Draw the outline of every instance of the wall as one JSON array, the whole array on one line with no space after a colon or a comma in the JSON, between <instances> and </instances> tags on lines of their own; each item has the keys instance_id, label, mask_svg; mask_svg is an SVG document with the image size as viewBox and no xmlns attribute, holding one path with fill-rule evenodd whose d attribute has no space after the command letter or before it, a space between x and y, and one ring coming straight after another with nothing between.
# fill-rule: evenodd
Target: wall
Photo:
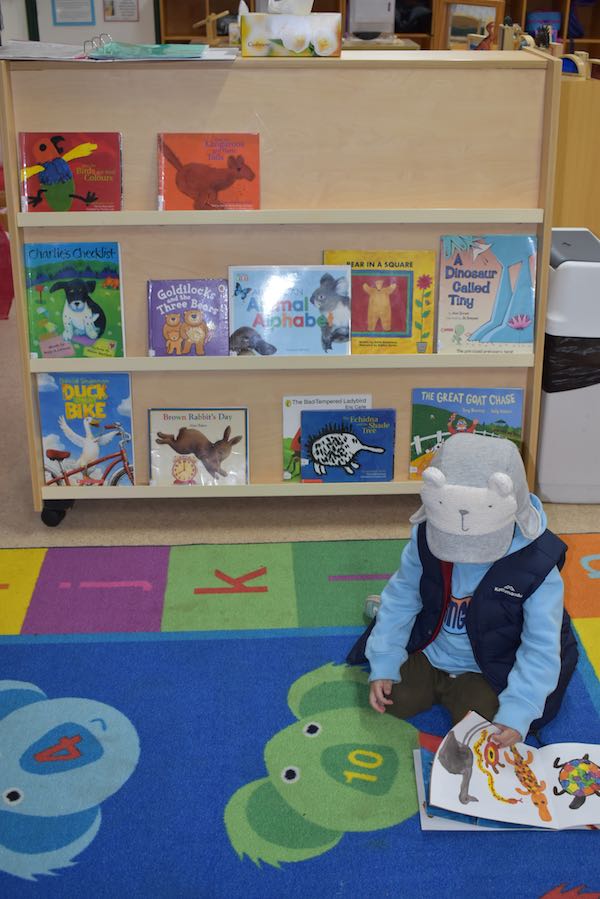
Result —
<instances>
[{"instance_id":1,"label":"wall","mask_svg":"<svg viewBox=\"0 0 600 899\"><path fill-rule=\"evenodd\" d=\"M155 43L154 5L153 0L139 0L139 22L115 23L108 23L104 21L102 0L94 0L94 7L96 24L92 26L54 26L52 19L52 3L48 0L37 0L38 17L40 40L59 43L71 43L80 44L101 32L109 32L114 39L127 42L150 43Z\"/></svg>"},{"instance_id":2,"label":"wall","mask_svg":"<svg viewBox=\"0 0 600 899\"><path fill-rule=\"evenodd\" d=\"M1 4L4 24L4 28L2 32L2 40L5 41L19 39L24 40L28 39L27 21L26 17L24 0L2 0Z\"/></svg>"}]
</instances>

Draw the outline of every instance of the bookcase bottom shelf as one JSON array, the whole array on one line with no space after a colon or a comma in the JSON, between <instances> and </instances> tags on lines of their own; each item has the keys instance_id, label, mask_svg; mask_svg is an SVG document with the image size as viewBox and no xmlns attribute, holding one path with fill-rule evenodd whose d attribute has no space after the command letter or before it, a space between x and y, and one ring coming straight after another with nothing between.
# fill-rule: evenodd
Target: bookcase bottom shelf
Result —
<instances>
[{"instance_id":1,"label":"bookcase bottom shelf","mask_svg":"<svg viewBox=\"0 0 600 899\"><path fill-rule=\"evenodd\" d=\"M273 483L212 487L177 486L155 487L147 485L139 485L131 487L61 487L51 486L42 488L42 500L116 499L207 498L230 497L262 497L313 496L414 494L419 492L422 486L420 481L391 481L391 482L323 484L313 483Z\"/></svg>"}]
</instances>

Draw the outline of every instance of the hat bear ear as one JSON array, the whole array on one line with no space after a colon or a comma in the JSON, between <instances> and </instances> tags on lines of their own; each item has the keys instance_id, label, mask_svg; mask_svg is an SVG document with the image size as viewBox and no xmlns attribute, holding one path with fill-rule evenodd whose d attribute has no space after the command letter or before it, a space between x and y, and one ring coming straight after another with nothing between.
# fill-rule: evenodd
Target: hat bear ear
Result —
<instances>
[{"instance_id":1,"label":"hat bear ear","mask_svg":"<svg viewBox=\"0 0 600 899\"><path fill-rule=\"evenodd\" d=\"M512 479L507 474L500 472L495 472L488 478L488 487L502 497L506 497L515 492Z\"/></svg>"},{"instance_id":2,"label":"hat bear ear","mask_svg":"<svg viewBox=\"0 0 600 899\"><path fill-rule=\"evenodd\" d=\"M430 466L424 470L422 478L428 485L440 488L446 484L446 477L442 471L434 466Z\"/></svg>"}]
</instances>

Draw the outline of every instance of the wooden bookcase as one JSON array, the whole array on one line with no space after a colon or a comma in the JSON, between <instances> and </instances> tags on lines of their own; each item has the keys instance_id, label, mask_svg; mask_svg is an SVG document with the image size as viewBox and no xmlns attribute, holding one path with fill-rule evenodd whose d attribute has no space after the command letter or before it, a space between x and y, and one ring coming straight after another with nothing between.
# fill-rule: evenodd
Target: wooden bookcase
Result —
<instances>
[{"instance_id":1,"label":"wooden bookcase","mask_svg":"<svg viewBox=\"0 0 600 899\"><path fill-rule=\"evenodd\" d=\"M551 222L545 211L552 207L560 62L539 52L347 52L339 59L263 59L220 62L85 63L81 62L1 62L3 145L21 357L25 384L24 410L34 506L40 511L44 500L157 497L270 496L415 493L420 483L407 480L412 387L436 386L523 387L526 392L524 452L530 483L534 482L541 385L542 354ZM442 233L537 232L539 244L535 354L498 356L414 356L158 358L147 357L147 279L225 276L229 264L320 264L324 248L402 249L437 248ZM128 357L114 360L30 360L29 352L22 243L109 240L120 242ZM136 487L44 487L35 373L55 370L131 371ZM371 391L374 405L397 409L396 477L392 483L325 485L282 482L281 400L284 394ZM124 211L112 213L23 213L19 212L17 132L53 130L59 121L62 130L119 131L123 134ZM261 211L156 212L156 133L160 131L259 131L261 136ZM147 408L243 405L249 409L250 485L235 487L149 488Z\"/></svg>"},{"instance_id":2,"label":"wooden bookcase","mask_svg":"<svg viewBox=\"0 0 600 899\"><path fill-rule=\"evenodd\" d=\"M586 51L593 57L600 57L600 2L581 4L577 3L573 0L506 0L506 14L510 16L515 24L520 24L524 30L527 22L527 15L532 12L551 11L561 13L561 23L558 37L565 43L565 52L572 52L576 50ZM572 13L584 33L577 37L569 37L569 24Z\"/></svg>"}]
</instances>

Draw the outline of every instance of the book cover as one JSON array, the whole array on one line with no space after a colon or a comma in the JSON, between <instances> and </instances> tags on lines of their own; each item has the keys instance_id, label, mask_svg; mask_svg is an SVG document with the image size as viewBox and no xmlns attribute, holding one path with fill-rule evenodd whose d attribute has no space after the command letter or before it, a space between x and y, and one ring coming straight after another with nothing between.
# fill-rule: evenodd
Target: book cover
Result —
<instances>
[{"instance_id":1,"label":"book cover","mask_svg":"<svg viewBox=\"0 0 600 899\"><path fill-rule=\"evenodd\" d=\"M349 410L301 411L302 482L325 482L388 481L393 480L396 413L394 409L368 409L364 410Z\"/></svg>"},{"instance_id":2,"label":"book cover","mask_svg":"<svg viewBox=\"0 0 600 899\"><path fill-rule=\"evenodd\" d=\"M283 480L300 481L301 463L301 411L307 409L317 410L336 409L360 409L371 408L372 404L371 394L362 394L358 395L323 395L301 396L283 396Z\"/></svg>"},{"instance_id":3,"label":"book cover","mask_svg":"<svg viewBox=\"0 0 600 899\"><path fill-rule=\"evenodd\" d=\"M337 355L350 354L350 323L351 317L350 266L309 265L305 266L229 266L230 355L320 355L331 352Z\"/></svg>"},{"instance_id":4,"label":"book cover","mask_svg":"<svg viewBox=\"0 0 600 899\"><path fill-rule=\"evenodd\" d=\"M442 353L533 353L537 244L535 235L490 235L478 236L448 235L441 238L439 295L437 325L437 352Z\"/></svg>"},{"instance_id":5,"label":"book cover","mask_svg":"<svg viewBox=\"0 0 600 899\"><path fill-rule=\"evenodd\" d=\"M226 279L206 279L174 280L148 280L148 294L149 356L190 355L229 356L228 337L228 288Z\"/></svg>"},{"instance_id":6,"label":"book cover","mask_svg":"<svg viewBox=\"0 0 600 899\"><path fill-rule=\"evenodd\" d=\"M420 480L425 469L431 462L436 451L447 438L453 434L463 432L510 439L521 449L523 416L523 388L435 388L415 388L412 392L412 418L410 452L409 480Z\"/></svg>"},{"instance_id":7,"label":"book cover","mask_svg":"<svg viewBox=\"0 0 600 899\"><path fill-rule=\"evenodd\" d=\"M351 265L352 309L351 352L356 354L429 353L433 352L435 277L435 251L391 251L325 250L324 263Z\"/></svg>"},{"instance_id":8,"label":"book cover","mask_svg":"<svg viewBox=\"0 0 600 899\"><path fill-rule=\"evenodd\" d=\"M159 133L158 140L158 210L181 210L260 209L259 135L248 133L174 133Z\"/></svg>"},{"instance_id":9,"label":"book cover","mask_svg":"<svg viewBox=\"0 0 600 899\"><path fill-rule=\"evenodd\" d=\"M550 743L539 749L519 742L506 749L500 749L493 741L495 726L474 712L469 712L447 735L436 752L432 765L429 799L431 806L469 815L475 811L478 818L553 829L561 829L600 825L600 809L595 798L600 792L600 745L577 742Z\"/></svg>"},{"instance_id":10,"label":"book cover","mask_svg":"<svg viewBox=\"0 0 600 899\"><path fill-rule=\"evenodd\" d=\"M21 205L21 212L110 211L117 211L122 209L122 179L121 134L114 132L62 132L54 135L48 132L21 132L19 136Z\"/></svg>"},{"instance_id":11,"label":"book cover","mask_svg":"<svg viewBox=\"0 0 600 899\"><path fill-rule=\"evenodd\" d=\"M149 420L151 486L211 486L247 484L249 480L247 408L198 408L194 409L149 409Z\"/></svg>"},{"instance_id":12,"label":"book cover","mask_svg":"<svg viewBox=\"0 0 600 899\"><path fill-rule=\"evenodd\" d=\"M33 358L78 357L112 357L125 355L119 246L116 242L93 243L24 244L24 255L29 331L30 354Z\"/></svg>"},{"instance_id":13,"label":"book cover","mask_svg":"<svg viewBox=\"0 0 600 899\"><path fill-rule=\"evenodd\" d=\"M37 375L37 379L45 484L56 486L131 486L133 482L133 458L130 377L128 373L93 373L87 374L45 373Z\"/></svg>"}]
</instances>

